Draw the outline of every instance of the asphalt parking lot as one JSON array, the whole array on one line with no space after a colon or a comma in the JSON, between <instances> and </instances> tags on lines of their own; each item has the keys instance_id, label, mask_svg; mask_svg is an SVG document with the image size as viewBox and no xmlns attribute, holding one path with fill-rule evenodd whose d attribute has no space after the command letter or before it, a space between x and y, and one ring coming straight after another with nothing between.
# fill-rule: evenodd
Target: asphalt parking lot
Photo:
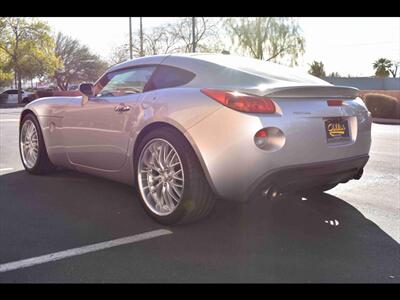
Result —
<instances>
[{"instance_id":1,"label":"asphalt parking lot","mask_svg":"<svg viewBox=\"0 0 400 300\"><path fill-rule=\"evenodd\" d=\"M145 214L131 187L70 171L61 171L49 176L31 176L24 171L18 153L18 119L21 108L0 109L0 283L32 282L89 282L264 282L268 283L285 282L315 283L334 282L375 282L400 283L400 125L373 124L373 141L370 160L360 181L352 181L323 194L301 199L301 195L292 195L273 203L256 201L243 205L220 200L209 218L201 222L189 225L168 227L155 223ZM54 253L150 232L161 229L166 233L152 238L97 250L31 266L7 271L3 268L10 263Z\"/></svg>"}]
</instances>

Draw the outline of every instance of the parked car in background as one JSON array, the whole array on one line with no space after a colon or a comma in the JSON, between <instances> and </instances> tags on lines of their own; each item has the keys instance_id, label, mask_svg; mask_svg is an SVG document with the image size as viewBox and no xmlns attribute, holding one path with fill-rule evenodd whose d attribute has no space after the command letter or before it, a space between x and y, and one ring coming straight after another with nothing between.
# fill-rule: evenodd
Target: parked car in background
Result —
<instances>
[{"instance_id":1,"label":"parked car in background","mask_svg":"<svg viewBox=\"0 0 400 300\"><path fill-rule=\"evenodd\" d=\"M79 89L79 85L70 85L68 88L69 91L74 91Z\"/></svg>"},{"instance_id":2,"label":"parked car in background","mask_svg":"<svg viewBox=\"0 0 400 300\"><path fill-rule=\"evenodd\" d=\"M1 94L1 99L3 99L3 103L18 103L18 90L16 89L10 89L3 91ZM29 96L31 96L33 94L26 91L22 90L22 103L28 103L29 101Z\"/></svg>"},{"instance_id":3,"label":"parked car in background","mask_svg":"<svg viewBox=\"0 0 400 300\"><path fill-rule=\"evenodd\" d=\"M261 197L266 200L286 192L315 190L324 191L353 179L359 179L368 160L371 141L371 116L355 88L335 86L308 74L261 60L221 54L183 54L144 57L128 61L112 67L95 84L84 83L79 86L82 96L72 97L63 96L44 98L27 105L21 114L20 129L20 151L23 164L27 171L34 174L46 173L59 166L108 178L135 186L142 204L148 214L160 223L167 224L190 222L208 216L217 198L245 201Z\"/></svg>"}]
</instances>

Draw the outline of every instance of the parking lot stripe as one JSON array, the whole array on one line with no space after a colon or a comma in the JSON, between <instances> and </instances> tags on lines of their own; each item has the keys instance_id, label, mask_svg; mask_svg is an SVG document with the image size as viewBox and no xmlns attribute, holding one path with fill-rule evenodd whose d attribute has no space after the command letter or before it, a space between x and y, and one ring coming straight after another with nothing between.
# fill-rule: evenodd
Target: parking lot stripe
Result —
<instances>
[{"instance_id":1,"label":"parking lot stripe","mask_svg":"<svg viewBox=\"0 0 400 300\"><path fill-rule=\"evenodd\" d=\"M18 119L0 119L0 122L17 122L20 120Z\"/></svg>"},{"instance_id":2,"label":"parking lot stripe","mask_svg":"<svg viewBox=\"0 0 400 300\"><path fill-rule=\"evenodd\" d=\"M49 262L80 255L101 250L114 247L137 242L165 235L172 234L170 230L162 229L156 230L147 232L113 240L94 244L53 253L41 256L31 258L8 263L2 264L0 266L0 273L14 270L28 267Z\"/></svg>"}]
</instances>

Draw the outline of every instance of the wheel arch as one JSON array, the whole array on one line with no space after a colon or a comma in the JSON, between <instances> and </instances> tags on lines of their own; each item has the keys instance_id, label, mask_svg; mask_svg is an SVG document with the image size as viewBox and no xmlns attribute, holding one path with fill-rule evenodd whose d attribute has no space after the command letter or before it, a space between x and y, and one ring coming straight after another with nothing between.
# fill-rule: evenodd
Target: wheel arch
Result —
<instances>
[{"instance_id":1,"label":"wheel arch","mask_svg":"<svg viewBox=\"0 0 400 300\"><path fill-rule=\"evenodd\" d=\"M135 158L138 150L137 148L141 139L148 133L156 129L159 129L165 127L170 128L176 131L182 138L188 142L195 154L197 158L203 172L209 185L215 194L218 195L218 194L209 174L208 169L204 161L200 151L188 132L180 129L178 127L166 122L161 121L157 121L147 125L141 129L135 140L133 149L132 162L132 166L134 174L135 172Z\"/></svg>"},{"instance_id":2,"label":"wheel arch","mask_svg":"<svg viewBox=\"0 0 400 300\"><path fill-rule=\"evenodd\" d=\"M21 114L20 118L20 122L19 122L21 126L21 123L23 119L26 115L31 114L38 120L39 124L40 124L38 116L37 116L33 110L29 109L24 109Z\"/></svg>"}]
</instances>

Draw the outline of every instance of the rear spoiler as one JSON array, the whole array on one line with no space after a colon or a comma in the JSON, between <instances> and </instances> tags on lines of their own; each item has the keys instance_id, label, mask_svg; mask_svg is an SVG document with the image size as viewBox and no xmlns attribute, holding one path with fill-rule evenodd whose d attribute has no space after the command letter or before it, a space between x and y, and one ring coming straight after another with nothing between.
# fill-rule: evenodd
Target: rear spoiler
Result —
<instances>
[{"instance_id":1,"label":"rear spoiler","mask_svg":"<svg viewBox=\"0 0 400 300\"><path fill-rule=\"evenodd\" d=\"M284 87L274 88L268 91L264 96L272 97L291 98L316 98L320 97L327 98L340 98L353 99L358 97L359 89L351 87L341 86L318 86L309 85L307 86L290 86Z\"/></svg>"}]
</instances>

